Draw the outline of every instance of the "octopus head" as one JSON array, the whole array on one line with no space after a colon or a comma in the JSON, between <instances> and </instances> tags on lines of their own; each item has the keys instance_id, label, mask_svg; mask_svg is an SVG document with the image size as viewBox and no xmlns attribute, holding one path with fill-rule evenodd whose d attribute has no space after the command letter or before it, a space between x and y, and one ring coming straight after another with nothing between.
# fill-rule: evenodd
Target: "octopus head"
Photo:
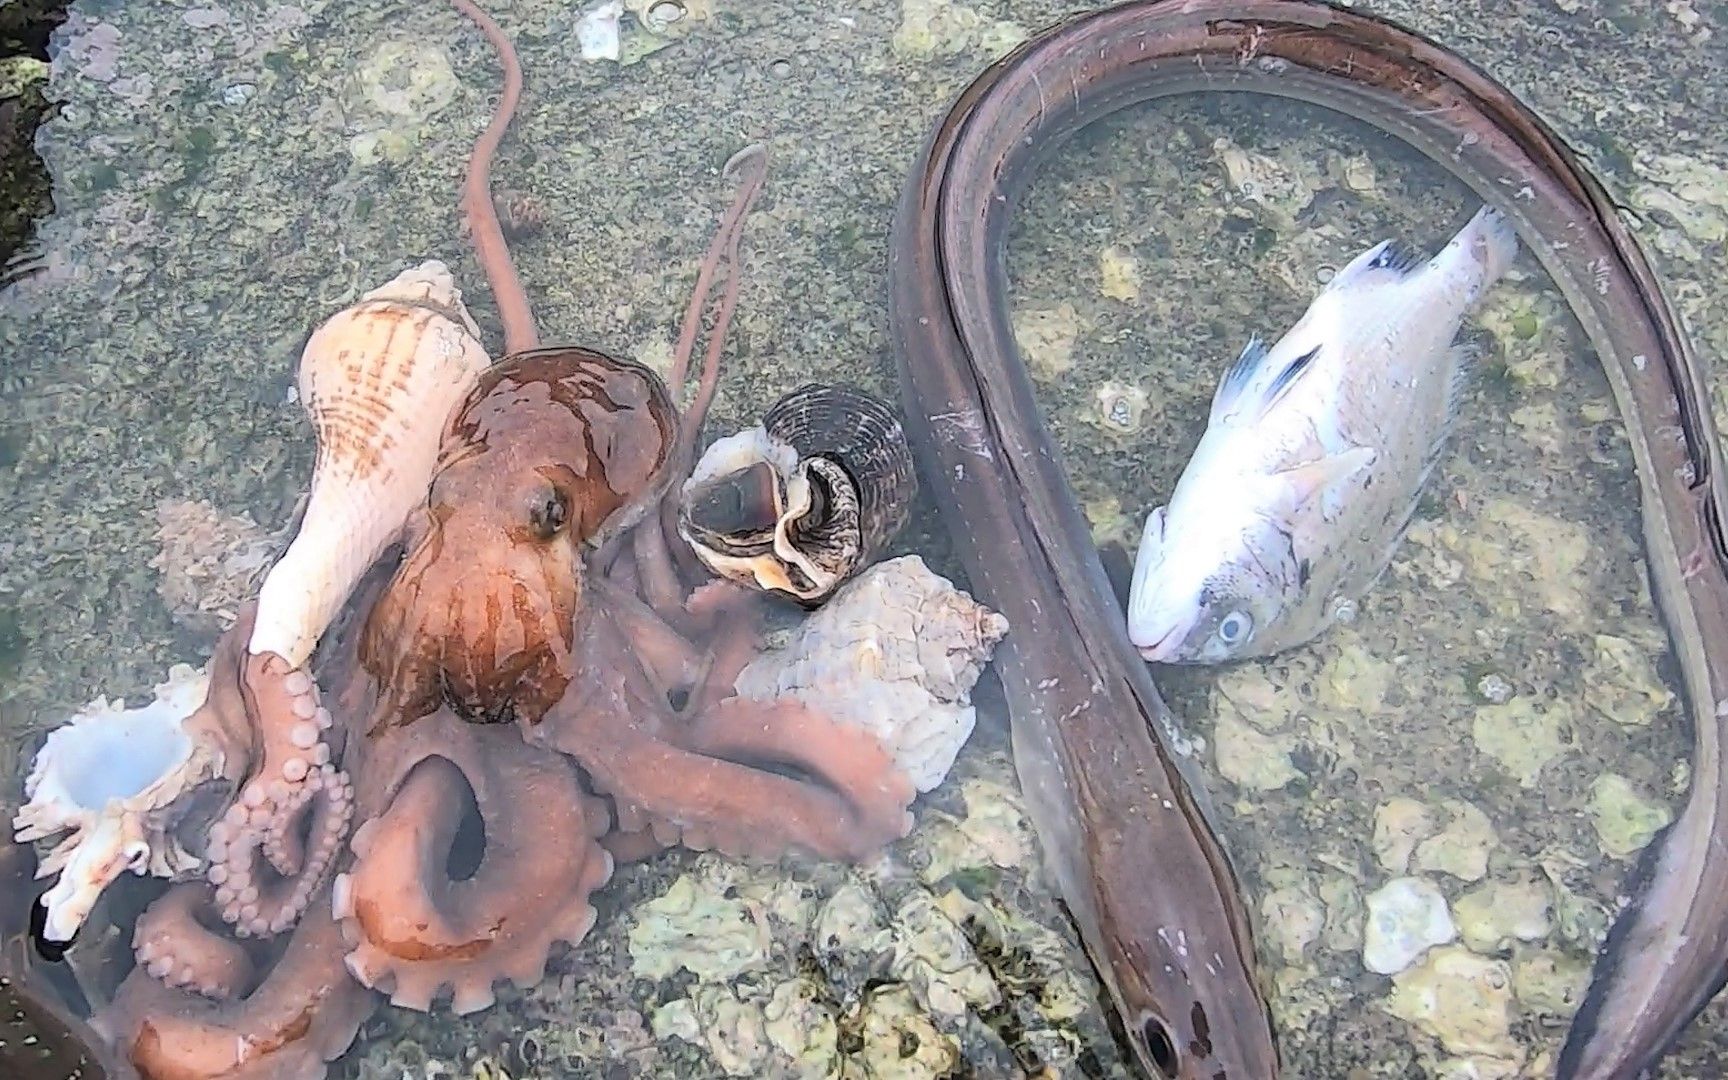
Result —
<instances>
[{"instance_id":1,"label":"octopus head","mask_svg":"<svg viewBox=\"0 0 1728 1080\"><path fill-rule=\"evenodd\" d=\"M536 723L565 692L582 603L585 555L605 540L638 521L666 490L678 416L662 381L646 368L583 349L560 347L518 353L489 368L447 425L427 502L409 523L404 556L383 597L369 615L361 644L361 660L384 687L389 710L403 723L447 705L471 721Z\"/></svg>"}]
</instances>

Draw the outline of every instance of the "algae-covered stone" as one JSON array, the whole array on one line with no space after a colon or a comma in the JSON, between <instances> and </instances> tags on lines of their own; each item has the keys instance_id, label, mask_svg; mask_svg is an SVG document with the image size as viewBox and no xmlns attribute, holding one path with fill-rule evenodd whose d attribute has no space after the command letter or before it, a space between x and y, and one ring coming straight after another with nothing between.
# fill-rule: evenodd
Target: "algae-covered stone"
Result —
<instances>
[{"instance_id":1,"label":"algae-covered stone","mask_svg":"<svg viewBox=\"0 0 1728 1080\"><path fill-rule=\"evenodd\" d=\"M832 1074L839 1062L837 1025L834 1018L821 1001L821 989L806 979L794 979L779 984L763 1009L764 1031L772 1045L793 1063L795 1074L801 1076L827 1076Z\"/></svg>"},{"instance_id":2,"label":"algae-covered stone","mask_svg":"<svg viewBox=\"0 0 1728 1080\"><path fill-rule=\"evenodd\" d=\"M1263 667L1255 665L1243 665L1221 671L1215 685L1216 695L1229 703L1244 720L1264 732L1283 730L1293 716L1296 703L1293 696L1272 682Z\"/></svg>"},{"instance_id":3,"label":"algae-covered stone","mask_svg":"<svg viewBox=\"0 0 1728 1080\"><path fill-rule=\"evenodd\" d=\"M49 74L49 65L45 62L29 56L8 56L0 59L0 99L16 98L21 96L26 89L45 83Z\"/></svg>"},{"instance_id":4,"label":"algae-covered stone","mask_svg":"<svg viewBox=\"0 0 1728 1080\"><path fill-rule=\"evenodd\" d=\"M1608 912L1599 904L1566 885L1568 871L1581 871L1591 865L1562 849L1554 849L1538 858L1537 865L1546 878L1552 891L1555 929L1562 939L1593 952L1605 936L1609 922Z\"/></svg>"},{"instance_id":5,"label":"algae-covered stone","mask_svg":"<svg viewBox=\"0 0 1728 1080\"><path fill-rule=\"evenodd\" d=\"M1489 852L1495 844L1495 835L1492 825L1484 812L1469 802L1461 800L1445 800L1442 805L1452 817L1442 832L1420 842L1415 851L1415 866L1422 871L1446 873L1466 881L1479 880L1486 871Z\"/></svg>"},{"instance_id":6,"label":"algae-covered stone","mask_svg":"<svg viewBox=\"0 0 1728 1080\"><path fill-rule=\"evenodd\" d=\"M666 978L682 967L702 980L723 980L757 968L768 961L768 937L742 902L712 890L693 873L682 874L663 895L641 906L627 937L635 974L651 978Z\"/></svg>"},{"instance_id":7,"label":"algae-covered stone","mask_svg":"<svg viewBox=\"0 0 1728 1080\"><path fill-rule=\"evenodd\" d=\"M1517 881L1489 882L1459 898L1453 905L1453 914L1464 943L1478 952L1490 953L1505 947L1513 940L1538 941L1546 937L1552 927L1549 891L1540 880L1526 879Z\"/></svg>"},{"instance_id":8,"label":"algae-covered stone","mask_svg":"<svg viewBox=\"0 0 1728 1080\"><path fill-rule=\"evenodd\" d=\"M858 1054L863 1063L863 1076L885 1080L929 1080L950 1075L960 1065L961 1057L954 1039L937 1029L921 1008L909 987L894 985L875 990L864 1003L858 1034L861 1044Z\"/></svg>"},{"instance_id":9,"label":"algae-covered stone","mask_svg":"<svg viewBox=\"0 0 1728 1080\"><path fill-rule=\"evenodd\" d=\"M1584 673L1585 687L1583 697L1586 704L1605 717L1627 726L1647 727L1674 699L1674 694L1658 677L1649 653L1625 637L1599 634L1594 637L1594 657Z\"/></svg>"},{"instance_id":10,"label":"algae-covered stone","mask_svg":"<svg viewBox=\"0 0 1728 1080\"><path fill-rule=\"evenodd\" d=\"M1673 814L1666 804L1642 797L1628 779L1618 774L1604 773L1595 780L1591 787L1590 812L1603 850L1616 858L1626 858L1646 846L1660 829L1670 822Z\"/></svg>"},{"instance_id":11,"label":"algae-covered stone","mask_svg":"<svg viewBox=\"0 0 1728 1080\"><path fill-rule=\"evenodd\" d=\"M1290 760L1295 740L1285 736L1265 734L1243 721L1231 706L1219 710L1214 730L1215 750L1219 771L1225 778L1241 787L1262 791L1277 790L1302 775Z\"/></svg>"},{"instance_id":12,"label":"algae-covered stone","mask_svg":"<svg viewBox=\"0 0 1728 1080\"><path fill-rule=\"evenodd\" d=\"M939 811L930 811L918 835L918 852L926 858L919 875L926 884L935 885L958 875L972 880L993 877L994 871L1030 866L1037 848L1017 790L988 777L969 777L959 785L967 815L959 819Z\"/></svg>"},{"instance_id":13,"label":"algae-covered stone","mask_svg":"<svg viewBox=\"0 0 1728 1080\"><path fill-rule=\"evenodd\" d=\"M1520 949L1515 955L1512 967L1514 992L1520 1004L1527 1011L1557 1017L1571 1017L1582 1001L1590 980L1591 966L1589 959L1552 949Z\"/></svg>"},{"instance_id":14,"label":"algae-covered stone","mask_svg":"<svg viewBox=\"0 0 1728 1080\"><path fill-rule=\"evenodd\" d=\"M1012 319L1014 337L1030 373L1038 380L1054 380L1070 370L1074 363L1073 354L1080 335L1086 326L1072 303L1063 302L1053 307L1016 309Z\"/></svg>"},{"instance_id":15,"label":"algae-covered stone","mask_svg":"<svg viewBox=\"0 0 1728 1080\"><path fill-rule=\"evenodd\" d=\"M1332 874L1323 878L1318 891L1326 912L1321 941L1324 948L1334 952L1355 953L1363 945L1364 935L1365 907L1361 891L1356 882L1342 875Z\"/></svg>"},{"instance_id":16,"label":"algae-covered stone","mask_svg":"<svg viewBox=\"0 0 1728 1080\"><path fill-rule=\"evenodd\" d=\"M948 0L902 0L900 23L891 40L891 48L896 55L914 60L952 56L974 48L994 56L1010 50L1026 36L1024 30L1011 22L989 20L971 7Z\"/></svg>"},{"instance_id":17,"label":"algae-covered stone","mask_svg":"<svg viewBox=\"0 0 1728 1080\"><path fill-rule=\"evenodd\" d=\"M1397 682L1397 673L1391 664L1369 652L1356 634L1347 630L1341 630L1333 634L1331 643L1336 650L1326 663L1317 682L1317 693L1321 704L1373 713L1384 711L1387 692Z\"/></svg>"},{"instance_id":18,"label":"algae-covered stone","mask_svg":"<svg viewBox=\"0 0 1728 1080\"><path fill-rule=\"evenodd\" d=\"M969 1009L988 1010L1000 1002L1001 996L987 969L981 964L966 937L926 891L911 892L896 911L894 923L897 941L890 974L914 989L931 1014L950 1017L963 1016Z\"/></svg>"},{"instance_id":19,"label":"algae-covered stone","mask_svg":"<svg viewBox=\"0 0 1728 1080\"><path fill-rule=\"evenodd\" d=\"M1390 873L1403 874L1408 868L1410 858L1419 842L1429 837L1440 827L1431 808L1417 800L1404 797L1395 797L1381 804L1375 811L1372 847L1380 864Z\"/></svg>"},{"instance_id":20,"label":"algae-covered stone","mask_svg":"<svg viewBox=\"0 0 1728 1080\"><path fill-rule=\"evenodd\" d=\"M1326 908L1304 883L1300 880L1265 894L1260 906L1262 920L1271 944L1278 949L1286 964L1299 964L1308 948L1320 935L1325 923Z\"/></svg>"},{"instance_id":21,"label":"algae-covered stone","mask_svg":"<svg viewBox=\"0 0 1728 1080\"><path fill-rule=\"evenodd\" d=\"M1476 709L1472 729L1473 738L1479 750L1495 761L1525 788L1534 787L1543 768L1568 750L1573 718L1572 707L1563 700L1539 702L1526 695L1519 695L1500 705L1485 705Z\"/></svg>"},{"instance_id":22,"label":"algae-covered stone","mask_svg":"<svg viewBox=\"0 0 1728 1080\"><path fill-rule=\"evenodd\" d=\"M1458 945L1434 949L1420 965L1394 978L1394 990L1385 1003L1386 1010L1438 1039L1450 1054L1475 1055L1504 1059L1522 1059L1523 1051L1511 1037L1512 975L1505 962L1478 956Z\"/></svg>"},{"instance_id":23,"label":"algae-covered stone","mask_svg":"<svg viewBox=\"0 0 1728 1080\"><path fill-rule=\"evenodd\" d=\"M1454 941L1457 933L1444 897L1434 883L1422 878L1406 877L1392 880L1367 897L1368 920L1366 924L1363 960L1367 969L1379 974L1393 974L1404 970L1429 948Z\"/></svg>"},{"instance_id":24,"label":"algae-covered stone","mask_svg":"<svg viewBox=\"0 0 1728 1080\"><path fill-rule=\"evenodd\" d=\"M1591 621L1591 573L1588 565L1594 548L1590 532L1579 523L1531 509L1508 497L1498 496L1485 501L1475 515L1479 528L1459 535L1457 543L1474 589L1498 616L1518 619L1542 610L1560 616L1565 624L1581 628Z\"/></svg>"},{"instance_id":25,"label":"algae-covered stone","mask_svg":"<svg viewBox=\"0 0 1728 1080\"><path fill-rule=\"evenodd\" d=\"M1099 258L1100 292L1107 298L1128 302L1138 300L1140 293L1140 274L1138 262L1131 254L1115 247L1109 247L1102 251Z\"/></svg>"}]
</instances>

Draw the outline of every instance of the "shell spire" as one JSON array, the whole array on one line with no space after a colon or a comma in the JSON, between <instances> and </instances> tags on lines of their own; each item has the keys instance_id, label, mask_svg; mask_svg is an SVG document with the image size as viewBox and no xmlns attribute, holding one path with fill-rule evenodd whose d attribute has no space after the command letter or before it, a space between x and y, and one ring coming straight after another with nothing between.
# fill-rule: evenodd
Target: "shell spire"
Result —
<instances>
[{"instance_id":1,"label":"shell spire","mask_svg":"<svg viewBox=\"0 0 1728 1080\"><path fill-rule=\"evenodd\" d=\"M855 559L859 569L877 560L906 524L917 493L916 469L900 418L888 405L861 390L845 385L810 383L788 392L763 415L762 426L769 436L793 446L801 460L828 459L843 468L856 488L858 503L858 531L862 547Z\"/></svg>"},{"instance_id":2,"label":"shell spire","mask_svg":"<svg viewBox=\"0 0 1728 1080\"><path fill-rule=\"evenodd\" d=\"M446 264L430 259L407 270L320 325L307 340L298 371L299 396L317 434L317 452L309 500L299 531L262 585L249 652L275 652L296 668L303 665L365 571L399 534L411 511L425 499L445 422L490 360Z\"/></svg>"}]
</instances>

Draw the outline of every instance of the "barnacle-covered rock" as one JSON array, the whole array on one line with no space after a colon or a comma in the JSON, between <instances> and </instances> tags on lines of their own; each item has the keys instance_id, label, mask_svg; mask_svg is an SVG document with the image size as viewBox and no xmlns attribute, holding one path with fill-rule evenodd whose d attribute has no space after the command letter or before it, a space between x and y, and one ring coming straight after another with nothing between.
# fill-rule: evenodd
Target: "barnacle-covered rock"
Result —
<instances>
[{"instance_id":1,"label":"barnacle-covered rock","mask_svg":"<svg viewBox=\"0 0 1728 1080\"><path fill-rule=\"evenodd\" d=\"M996 645L1009 630L1006 621L930 570L919 556L905 556L878 564L842 589L826 606L806 618L783 647L764 653L744 669L735 683L738 694L761 701L790 696L820 710L836 721L865 728L878 736L922 793L941 783L976 724L970 693Z\"/></svg>"},{"instance_id":2,"label":"barnacle-covered rock","mask_svg":"<svg viewBox=\"0 0 1728 1080\"><path fill-rule=\"evenodd\" d=\"M205 701L209 681L203 670L175 664L148 703L132 709L100 696L51 733L37 754L25 784L27 800L12 819L17 841L28 842L70 831L42 861L37 876L60 875L42 899L47 910L46 935L51 941L69 941L91 910L103 889L125 871L168 878L186 877L202 868L201 859L184 848L174 832L181 815L196 797L200 785L221 775L227 754L218 740L186 723Z\"/></svg>"}]
</instances>

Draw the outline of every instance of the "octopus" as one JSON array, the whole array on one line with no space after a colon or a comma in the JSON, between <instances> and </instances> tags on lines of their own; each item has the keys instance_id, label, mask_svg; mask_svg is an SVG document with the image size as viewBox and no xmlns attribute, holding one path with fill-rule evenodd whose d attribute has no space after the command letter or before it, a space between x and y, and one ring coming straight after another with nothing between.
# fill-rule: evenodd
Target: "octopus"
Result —
<instances>
[{"instance_id":1,"label":"octopus","mask_svg":"<svg viewBox=\"0 0 1728 1080\"><path fill-rule=\"evenodd\" d=\"M81 881L107 882L128 862L171 882L135 922L131 967L91 1025L144 1078L320 1077L384 996L400 1007L472 1012L492 1005L497 982L538 983L555 943L580 944L597 920L592 898L620 861L645 858L674 845L754 858L864 859L908 832L916 785L877 736L792 698L757 700L736 693L737 676L763 649L764 596L709 574L678 534L675 494L690 472L738 293L737 257L745 218L766 177L766 151L751 146L726 165L742 181L702 263L666 380L648 368L576 345L543 346L490 196L490 163L520 96L522 73L509 38L470 0L452 0L495 46L506 76L501 103L473 151L462 197L466 228L500 311L506 354L479 372L442 427L429 483L386 550L364 566L351 595L305 647L260 647L270 593L243 608L204 668L197 707L152 714L177 785L142 783L127 798L107 865L76 864ZM726 278L689 406L679 409L714 280ZM390 318L458 327L466 314L416 301ZM462 841L478 824L480 854Z\"/></svg>"}]
</instances>

